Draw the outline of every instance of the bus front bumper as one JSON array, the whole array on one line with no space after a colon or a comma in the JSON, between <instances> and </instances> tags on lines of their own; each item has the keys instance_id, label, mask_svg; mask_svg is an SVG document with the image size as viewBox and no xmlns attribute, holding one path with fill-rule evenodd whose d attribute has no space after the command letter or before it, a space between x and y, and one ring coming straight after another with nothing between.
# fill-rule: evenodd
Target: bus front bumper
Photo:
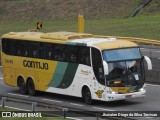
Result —
<instances>
[{"instance_id":1,"label":"bus front bumper","mask_svg":"<svg viewBox=\"0 0 160 120\"><path fill-rule=\"evenodd\" d=\"M135 98L144 97L145 96L146 90L143 91L131 93L121 94L108 94L108 95L107 98L108 96L108 101L112 101L123 100Z\"/></svg>"}]
</instances>

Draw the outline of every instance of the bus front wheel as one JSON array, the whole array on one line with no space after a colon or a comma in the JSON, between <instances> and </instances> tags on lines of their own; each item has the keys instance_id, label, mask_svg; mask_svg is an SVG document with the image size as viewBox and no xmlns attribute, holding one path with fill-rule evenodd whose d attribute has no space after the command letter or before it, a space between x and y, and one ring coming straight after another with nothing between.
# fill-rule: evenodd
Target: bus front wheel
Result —
<instances>
[{"instance_id":1,"label":"bus front wheel","mask_svg":"<svg viewBox=\"0 0 160 120\"><path fill-rule=\"evenodd\" d=\"M86 88L83 88L82 92L82 96L84 100L85 103L89 105L91 105L93 102L91 95L91 93L88 87L84 87Z\"/></svg>"},{"instance_id":2,"label":"bus front wheel","mask_svg":"<svg viewBox=\"0 0 160 120\"><path fill-rule=\"evenodd\" d=\"M27 94L27 88L23 78L21 77L18 78L18 83L17 81L19 89L22 94Z\"/></svg>"},{"instance_id":3,"label":"bus front wheel","mask_svg":"<svg viewBox=\"0 0 160 120\"><path fill-rule=\"evenodd\" d=\"M29 95L34 96L35 96L36 92L34 83L32 79L29 79L27 83L27 86Z\"/></svg>"}]
</instances>

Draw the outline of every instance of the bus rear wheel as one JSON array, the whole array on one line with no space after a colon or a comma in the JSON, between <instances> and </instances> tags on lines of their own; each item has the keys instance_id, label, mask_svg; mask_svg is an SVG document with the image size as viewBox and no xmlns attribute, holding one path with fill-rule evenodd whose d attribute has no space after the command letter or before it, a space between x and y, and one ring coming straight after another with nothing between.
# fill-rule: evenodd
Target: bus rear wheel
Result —
<instances>
[{"instance_id":1,"label":"bus rear wheel","mask_svg":"<svg viewBox=\"0 0 160 120\"><path fill-rule=\"evenodd\" d=\"M27 86L29 95L34 96L35 96L36 92L35 87L35 85L32 79L29 79L27 83Z\"/></svg>"},{"instance_id":2,"label":"bus rear wheel","mask_svg":"<svg viewBox=\"0 0 160 120\"><path fill-rule=\"evenodd\" d=\"M19 78L18 79L18 83L17 81L19 89L22 94L27 94L27 88L23 78L21 77Z\"/></svg>"},{"instance_id":3,"label":"bus rear wheel","mask_svg":"<svg viewBox=\"0 0 160 120\"><path fill-rule=\"evenodd\" d=\"M84 88L82 92L82 96L84 100L85 103L89 105L91 105L93 102L91 95L91 93L88 87Z\"/></svg>"}]
</instances>

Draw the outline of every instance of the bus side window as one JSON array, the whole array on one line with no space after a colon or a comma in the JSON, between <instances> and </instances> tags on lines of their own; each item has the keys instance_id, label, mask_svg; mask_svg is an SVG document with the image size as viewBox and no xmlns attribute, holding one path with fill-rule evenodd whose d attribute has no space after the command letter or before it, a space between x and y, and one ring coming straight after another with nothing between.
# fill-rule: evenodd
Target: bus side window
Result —
<instances>
[{"instance_id":1,"label":"bus side window","mask_svg":"<svg viewBox=\"0 0 160 120\"><path fill-rule=\"evenodd\" d=\"M65 49L66 55L66 61L70 62L74 62L74 63L78 62L78 58L77 60L78 56L78 47L74 46L73 46L69 45L71 46L66 46L66 51Z\"/></svg>"},{"instance_id":2,"label":"bus side window","mask_svg":"<svg viewBox=\"0 0 160 120\"><path fill-rule=\"evenodd\" d=\"M65 61L65 52L64 45L56 45L53 49L54 52L53 59L60 61Z\"/></svg>"},{"instance_id":3,"label":"bus side window","mask_svg":"<svg viewBox=\"0 0 160 120\"><path fill-rule=\"evenodd\" d=\"M80 52L79 50L80 54L80 63L83 64L91 66L89 65L91 65L90 60L90 48L84 47L80 47Z\"/></svg>"},{"instance_id":4,"label":"bus side window","mask_svg":"<svg viewBox=\"0 0 160 120\"><path fill-rule=\"evenodd\" d=\"M17 41L16 47L17 51L17 56L21 56L21 50L20 41Z\"/></svg>"},{"instance_id":5,"label":"bus side window","mask_svg":"<svg viewBox=\"0 0 160 120\"><path fill-rule=\"evenodd\" d=\"M8 41L9 43L8 44L9 54L12 55L16 55L17 52L16 47L16 40L10 40Z\"/></svg>"},{"instance_id":6,"label":"bus side window","mask_svg":"<svg viewBox=\"0 0 160 120\"><path fill-rule=\"evenodd\" d=\"M39 54L40 50L40 44L37 42L30 42L30 57L37 58L41 57L40 56Z\"/></svg>"},{"instance_id":7,"label":"bus side window","mask_svg":"<svg viewBox=\"0 0 160 120\"><path fill-rule=\"evenodd\" d=\"M41 43L40 48L40 58L49 60L53 59L53 53L52 46L53 48L52 44L46 43Z\"/></svg>"},{"instance_id":8,"label":"bus side window","mask_svg":"<svg viewBox=\"0 0 160 120\"><path fill-rule=\"evenodd\" d=\"M2 39L2 50L5 54L9 54L9 50L8 45L9 47L8 43L9 45L8 39Z\"/></svg>"},{"instance_id":9,"label":"bus side window","mask_svg":"<svg viewBox=\"0 0 160 120\"><path fill-rule=\"evenodd\" d=\"M27 41L19 41L21 53L21 56L25 57L29 57L28 52L29 54L29 50L28 43Z\"/></svg>"}]
</instances>

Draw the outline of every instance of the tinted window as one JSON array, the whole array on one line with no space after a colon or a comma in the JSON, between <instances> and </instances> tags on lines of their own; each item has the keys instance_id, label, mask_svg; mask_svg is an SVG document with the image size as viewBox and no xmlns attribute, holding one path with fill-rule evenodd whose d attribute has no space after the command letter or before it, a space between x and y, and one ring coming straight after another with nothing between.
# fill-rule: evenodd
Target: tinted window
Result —
<instances>
[{"instance_id":1,"label":"tinted window","mask_svg":"<svg viewBox=\"0 0 160 120\"><path fill-rule=\"evenodd\" d=\"M53 59L53 45L48 43L41 43L40 52L40 58L44 59L48 59L49 60Z\"/></svg>"},{"instance_id":2,"label":"tinted window","mask_svg":"<svg viewBox=\"0 0 160 120\"><path fill-rule=\"evenodd\" d=\"M90 60L90 48L86 47L69 45L57 44L48 43L38 42L29 41L21 40L17 40L3 39L2 42L3 47L2 48L3 52L7 53L6 54L18 56L29 57L42 59L53 60L68 62L77 63L88 65L90 66L91 65Z\"/></svg>"},{"instance_id":3,"label":"tinted window","mask_svg":"<svg viewBox=\"0 0 160 120\"><path fill-rule=\"evenodd\" d=\"M19 41L21 51L20 49L20 55L25 57L29 56L29 45L27 41Z\"/></svg>"},{"instance_id":4,"label":"tinted window","mask_svg":"<svg viewBox=\"0 0 160 120\"><path fill-rule=\"evenodd\" d=\"M66 60L70 62L74 62L74 63L78 62L78 47L74 46L66 46Z\"/></svg>"},{"instance_id":5,"label":"tinted window","mask_svg":"<svg viewBox=\"0 0 160 120\"><path fill-rule=\"evenodd\" d=\"M2 39L2 51L7 54L9 53L8 42L8 40L6 39Z\"/></svg>"},{"instance_id":6,"label":"tinted window","mask_svg":"<svg viewBox=\"0 0 160 120\"><path fill-rule=\"evenodd\" d=\"M101 54L99 50L94 48L92 48L92 61L94 73L96 77L99 82L100 83L104 85L105 83L104 76L104 72L103 67Z\"/></svg>"},{"instance_id":7,"label":"tinted window","mask_svg":"<svg viewBox=\"0 0 160 120\"><path fill-rule=\"evenodd\" d=\"M80 54L79 52L80 56L80 62L81 64L85 64L90 66L90 48L86 47L80 47L80 52L79 50Z\"/></svg>"},{"instance_id":8,"label":"tinted window","mask_svg":"<svg viewBox=\"0 0 160 120\"><path fill-rule=\"evenodd\" d=\"M40 43L36 42L29 42L30 49L29 50L29 56L35 58L39 58L40 56Z\"/></svg>"},{"instance_id":9,"label":"tinted window","mask_svg":"<svg viewBox=\"0 0 160 120\"><path fill-rule=\"evenodd\" d=\"M56 45L53 49L53 59L61 61L65 61L65 52L64 45Z\"/></svg>"}]
</instances>

